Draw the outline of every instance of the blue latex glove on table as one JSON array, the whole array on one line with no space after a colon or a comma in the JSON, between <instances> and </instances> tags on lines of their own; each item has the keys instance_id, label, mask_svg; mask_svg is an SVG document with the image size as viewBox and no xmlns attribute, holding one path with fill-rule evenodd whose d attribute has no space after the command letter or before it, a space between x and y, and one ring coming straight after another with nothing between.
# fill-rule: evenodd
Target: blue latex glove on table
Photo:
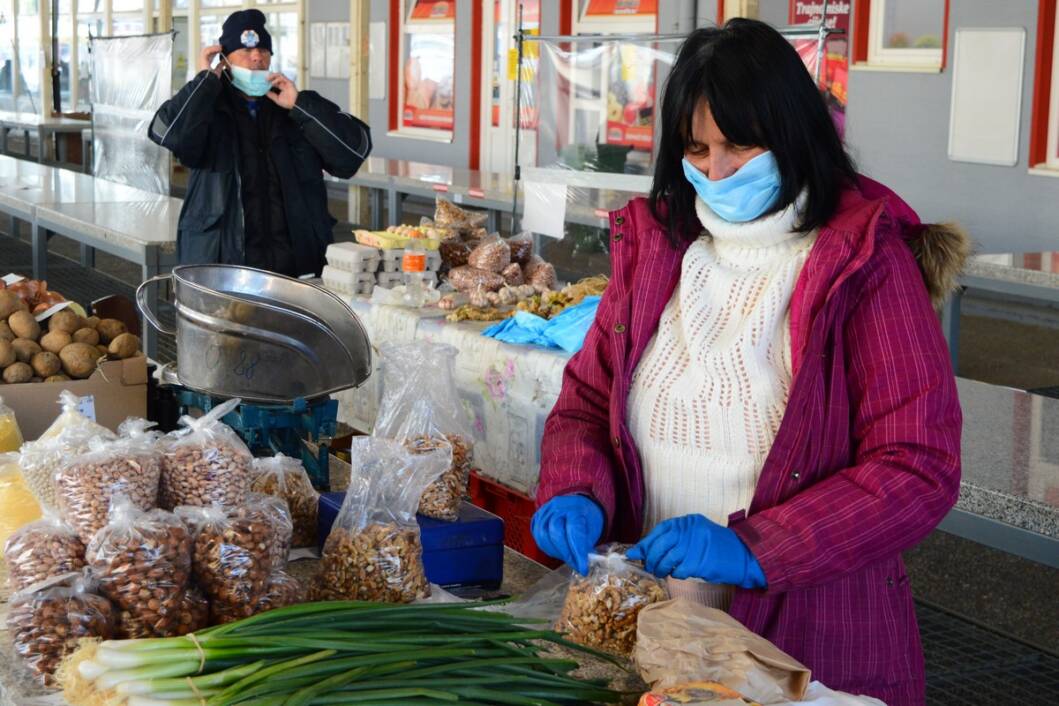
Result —
<instances>
[{"instance_id":1,"label":"blue latex glove on table","mask_svg":"<svg viewBox=\"0 0 1059 706\"><path fill-rule=\"evenodd\" d=\"M588 554L593 552L603 530L605 514L597 503L583 495L566 495L553 498L538 509L531 520L531 532L539 548L550 556L563 561L583 576L588 573Z\"/></svg>"},{"instance_id":2,"label":"blue latex glove on table","mask_svg":"<svg viewBox=\"0 0 1059 706\"><path fill-rule=\"evenodd\" d=\"M484 330L482 335L512 344L531 344L560 349L570 353L575 353L579 351L594 320L601 296L589 296L581 302L565 310L551 320L527 312L519 311L515 316L500 322Z\"/></svg>"},{"instance_id":3,"label":"blue latex glove on table","mask_svg":"<svg viewBox=\"0 0 1059 706\"><path fill-rule=\"evenodd\" d=\"M764 573L753 554L733 530L721 526L698 514L692 514L667 520L659 524L643 539L626 553L629 559L643 561L647 571L660 578L671 576L678 579L699 578L712 583L728 584L750 589L763 588L767 585Z\"/></svg>"}]
</instances>

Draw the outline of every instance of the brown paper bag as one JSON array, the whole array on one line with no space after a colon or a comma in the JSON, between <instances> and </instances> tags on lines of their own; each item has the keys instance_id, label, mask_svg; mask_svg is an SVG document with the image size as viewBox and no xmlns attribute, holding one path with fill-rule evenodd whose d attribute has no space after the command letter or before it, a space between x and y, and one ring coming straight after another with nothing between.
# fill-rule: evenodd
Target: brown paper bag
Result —
<instances>
[{"instance_id":1,"label":"brown paper bag","mask_svg":"<svg viewBox=\"0 0 1059 706\"><path fill-rule=\"evenodd\" d=\"M676 599L647 606L639 614L635 656L642 678L656 690L696 681L715 681L763 704L801 700L810 681L810 670L765 639L751 632L728 614L682 599Z\"/></svg>"}]
</instances>

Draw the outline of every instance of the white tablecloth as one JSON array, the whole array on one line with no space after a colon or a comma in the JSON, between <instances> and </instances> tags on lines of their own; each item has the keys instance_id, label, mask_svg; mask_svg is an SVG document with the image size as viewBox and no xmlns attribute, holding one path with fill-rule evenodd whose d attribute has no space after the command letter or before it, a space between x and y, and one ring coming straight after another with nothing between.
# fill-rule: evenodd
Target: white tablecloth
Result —
<instances>
[{"instance_id":1,"label":"white tablecloth","mask_svg":"<svg viewBox=\"0 0 1059 706\"><path fill-rule=\"evenodd\" d=\"M509 345L480 335L485 325L468 322L453 324L444 320L443 312L374 305L363 299L347 299L367 328L372 341L377 347L387 343L405 343L418 340L449 344L459 350L454 374L458 391L479 436L475 446L475 464L485 474L522 492L533 493L539 476L539 451L545 420L560 393L563 371L570 356L564 352L537 347ZM335 395L339 401L339 420L361 430L370 431L376 417L382 376L374 374L362 388Z\"/></svg>"}]
</instances>

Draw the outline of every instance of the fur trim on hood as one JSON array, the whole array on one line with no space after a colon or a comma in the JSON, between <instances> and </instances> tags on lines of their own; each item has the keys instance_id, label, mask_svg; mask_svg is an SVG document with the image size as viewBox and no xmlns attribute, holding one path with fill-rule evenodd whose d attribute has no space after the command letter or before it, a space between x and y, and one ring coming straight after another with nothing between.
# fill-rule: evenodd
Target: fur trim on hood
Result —
<instances>
[{"instance_id":1,"label":"fur trim on hood","mask_svg":"<svg viewBox=\"0 0 1059 706\"><path fill-rule=\"evenodd\" d=\"M958 277L962 272L968 259L973 253L973 243L968 233L957 223L923 224L914 210L894 192L880 183L860 175L859 187L862 194L869 199L886 199L886 212L897 224L917 261L933 305L939 311L946 299L958 286Z\"/></svg>"}]
</instances>

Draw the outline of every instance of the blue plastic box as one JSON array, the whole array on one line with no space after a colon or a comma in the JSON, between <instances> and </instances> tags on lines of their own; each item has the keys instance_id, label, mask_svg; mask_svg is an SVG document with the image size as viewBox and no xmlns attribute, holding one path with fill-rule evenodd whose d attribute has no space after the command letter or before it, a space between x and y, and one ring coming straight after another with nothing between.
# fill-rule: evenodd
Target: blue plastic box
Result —
<instances>
[{"instance_id":1,"label":"blue plastic box","mask_svg":"<svg viewBox=\"0 0 1059 706\"><path fill-rule=\"evenodd\" d=\"M448 522L417 516L422 538L424 567L429 582L445 587L473 586L491 589L499 589L503 576L504 523L501 518L467 502L462 502L458 521ZM321 493L319 504L318 523L318 536L321 550L345 497L345 492Z\"/></svg>"}]
</instances>

